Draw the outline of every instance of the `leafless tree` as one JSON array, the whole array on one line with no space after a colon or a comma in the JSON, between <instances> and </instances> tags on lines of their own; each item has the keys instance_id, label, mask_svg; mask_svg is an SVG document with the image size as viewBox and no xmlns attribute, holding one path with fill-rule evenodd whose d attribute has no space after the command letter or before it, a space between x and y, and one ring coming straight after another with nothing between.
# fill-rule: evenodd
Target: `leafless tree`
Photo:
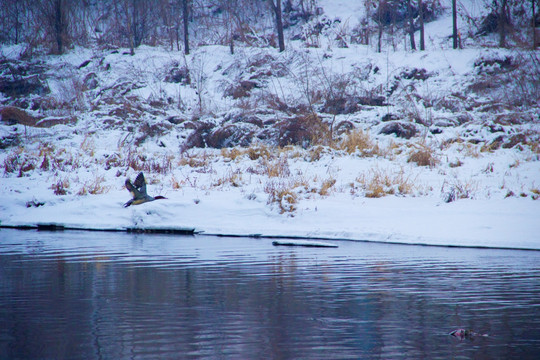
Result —
<instances>
[{"instance_id":1,"label":"leafless tree","mask_svg":"<svg viewBox=\"0 0 540 360\"><path fill-rule=\"evenodd\" d=\"M531 0L532 12L532 21L531 19L532 25L532 48L535 50L538 45L537 33L536 28L536 17L535 6L536 0Z\"/></svg>"},{"instance_id":2,"label":"leafless tree","mask_svg":"<svg viewBox=\"0 0 540 360\"><path fill-rule=\"evenodd\" d=\"M424 24L424 8L423 1L419 0L419 14L420 34L420 50L423 51L425 50L425 43Z\"/></svg>"},{"instance_id":3,"label":"leafless tree","mask_svg":"<svg viewBox=\"0 0 540 360\"><path fill-rule=\"evenodd\" d=\"M282 52L285 50L284 39L283 28L282 15L281 0L269 0L274 13L275 14L278 37L279 51Z\"/></svg>"},{"instance_id":4,"label":"leafless tree","mask_svg":"<svg viewBox=\"0 0 540 360\"><path fill-rule=\"evenodd\" d=\"M182 12L183 18L184 40L184 52L187 56L190 52L189 43L189 27L188 22L189 20L188 3L189 0L182 0Z\"/></svg>"},{"instance_id":5,"label":"leafless tree","mask_svg":"<svg viewBox=\"0 0 540 360\"><path fill-rule=\"evenodd\" d=\"M458 38L457 19L457 0L452 0L452 14L453 34L453 48L456 49L458 48Z\"/></svg>"},{"instance_id":6,"label":"leafless tree","mask_svg":"<svg viewBox=\"0 0 540 360\"><path fill-rule=\"evenodd\" d=\"M412 50L416 50L415 38L414 35L415 31L413 13L412 9L411 0L407 0L407 11L408 15L409 29L410 45Z\"/></svg>"},{"instance_id":7,"label":"leafless tree","mask_svg":"<svg viewBox=\"0 0 540 360\"><path fill-rule=\"evenodd\" d=\"M499 46L502 47L506 47L506 34L508 22L507 5L507 0L500 0L499 11L498 21L499 37Z\"/></svg>"},{"instance_id":8,"label":"leafless tree","mask_svg":"<svg viewBox=\"0 0 540 360\"><path fill-rule=\"evenodd\" d=\"M26 1L16 0L4 0L0 9L1 23L0 42L17 44L23 41L24 35L23 25L26 21L25 16L25 8L28 12Z\"/></svg>"},{"instance_id":9,"label":"leafless tree","mask_svg":"<svg viewBox=\"0 0 540 360\"><path fill-rule=\"evenodd\" d=\"M383 25L383 21L382 16L381 5L385 2L381 3L381 0L378 0L378 5L376 15L376 20L378 31L377 52L381 53L382 49L382 45Z\"/></svg>"}]
</instances>

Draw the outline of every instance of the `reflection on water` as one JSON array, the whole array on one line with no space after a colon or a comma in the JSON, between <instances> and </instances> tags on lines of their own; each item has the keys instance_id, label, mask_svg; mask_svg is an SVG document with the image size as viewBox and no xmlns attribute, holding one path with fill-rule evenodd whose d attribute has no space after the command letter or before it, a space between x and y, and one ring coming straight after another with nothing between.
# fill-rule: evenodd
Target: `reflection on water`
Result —
<instances>
[{"instance_id":1,"label":"reflection on water","mask_svg":"<svg viewBox=\"0 0 540 360\"><path fill-rule=\"evenodd\" d=\"M0 230L0 359L149 359L153 358L262 359L492 359L537 359L540 342L540 252L440 248L343 242L338 249L272 247L271 240L253 239L70 232L62 233L41 233L30 231ZM460 341L447 334L458 327L469 328L491 336Z\"/></svg>"}]
</instances>

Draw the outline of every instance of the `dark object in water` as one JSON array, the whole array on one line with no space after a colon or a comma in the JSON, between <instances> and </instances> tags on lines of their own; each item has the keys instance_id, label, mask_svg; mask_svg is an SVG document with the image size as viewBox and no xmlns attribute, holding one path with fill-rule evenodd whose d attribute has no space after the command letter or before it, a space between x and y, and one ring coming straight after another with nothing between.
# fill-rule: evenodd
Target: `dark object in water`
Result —
<instances>
[{"instance_id":1,"label":"dark object in water","mask_svg":"<svg viewBox=\"0 0 540 360\"><path fill-rule=\"evenodd\" d=\"M40 231L63 231L65 230L65 226L61 224L51 223L38 223L37 226L37 230Z\"/></svg>"},{"instance_id":2,"label":"dark object in water","mask_svg":"<svg viewBox=\"0 0 540 360\"><path fill-rule=\"evenodd\" d=\"M329 243L316 241L298 240L276 240L271 243L275 246L294 246L315 247L325 247L336 248L339 246L334 244Z\"/></svg>"},{"instance_id":3,"label":"dark object in water","mask_svg":"<svg viewBox=\"0 0 540 360\"><path fill-rule=\"evenodd\" d=\"M455 337L461 340L467 339L469 340L473 340L475 336L476 337L486 337L490 335L486 334L483 334L477 333L470 329L464 329L460 328L453 331L448 335L450 335Z\"/></svg>"},{"instance_id":4,"label":"dark object in water","mask_svg":"<svg viewBox=\"0 0 540 360\"><path fill-rule=\"evenodd\" d=\"M168 234L189 235L193 235L196 233L194 228L155 228L157 227L151 228L142 228L130 227L125 229L129 233L141 233L164 234Z\"/></svg>"}]
</instances>

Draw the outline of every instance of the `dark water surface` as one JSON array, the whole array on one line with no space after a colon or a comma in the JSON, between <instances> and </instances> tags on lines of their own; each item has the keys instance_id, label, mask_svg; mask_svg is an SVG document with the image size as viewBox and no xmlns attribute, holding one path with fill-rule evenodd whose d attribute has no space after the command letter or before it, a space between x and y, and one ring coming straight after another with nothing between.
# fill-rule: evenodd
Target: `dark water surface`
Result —
<instances>
[{"instance_id":1,"label":"dark water surface","mask_svg":"<svg viewBox=\"0 0 540 360\"><path fill-rule=\"evenodd\" d=\"M355 359L540 359L540 252L423 247L347 242L339 242L339 249L274 247L268 239L226 238L198 236L136 235L80 232L48 233L32 231L0 230L0 359ZM460 326L491 335L461 341L447 334Z\"/></svg>"}]
</instances>

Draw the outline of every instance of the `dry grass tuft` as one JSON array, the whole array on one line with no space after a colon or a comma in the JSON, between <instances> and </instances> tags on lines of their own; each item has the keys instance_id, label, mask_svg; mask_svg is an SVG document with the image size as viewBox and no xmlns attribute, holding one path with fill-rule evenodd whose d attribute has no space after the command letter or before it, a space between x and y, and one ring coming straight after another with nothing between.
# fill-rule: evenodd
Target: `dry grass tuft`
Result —
<instances>
[{"instance_id":1,"label":"dry grass tuft","mask_svg":"<svg viewBox=\"0 0 540 360\"><path fill-rule=\"evenodd\" d=\"M243 180L242 173L238 171L232 172L234 171L229 171L227 174L220 178L219 178L212 183L212 186L217 187L225 186L226 185L230 185L234 187L241 187L243 184Z\"/></svg>"},{"instance_id":2,"label":"dry grass tuft","mask_svg":"<svg viewBox=\"0 0 540 360\"><path fill-rule=\"evenodd\" d=\"M274 203L278 205L281 214L286 213L293 213L296 209L296 205L298 201L298 196L294 190L297 184L293 182L287 182L271 180L266 183L264 190L268 195L268 199L267 203L272 204Z\"/></svg>"},{"instance_id":3,"label":"dry grass tuft","mask_svg":"<svg viewBox=\"0 0 540 360\"><path fill-rule=\"evenodd\" d=\"M461 199L474 198L474 196L478 190L478 183L471 179L465 181L457 179L456 177L450 181L444 181L441 190L444 202L449 203Z\"/></svg>"},{"instance_id":4,"label":"dry grass tuft","mask_svg":"<svg viewBox=\"0 0 540 360\"><path fill-rule=\"evenodd\" d=\"M70 193L69 189L70 185L68 178L63 178L65 179L59 179L49 187L52 189L55 195L66 195Z\"/></svg>"},{"instance_id":5,"label":"dry grass tuft","mask_svg":"<svg viewBox=\"0 0 540 360\"><path fill-rule=\"evenodd\" d=\"M291 174L288 163L288 159L284 154L278 158L274 160L270 160L266 158L262 159L261 158L262 173L269 177L273 177L284 178L289 177Z\"/></svg>"},{"instance_id":6,"label":"dry grass tuft","mask_svg":"<svg viewBox=\"0 0 540 360\"><path fill-rule=\"evenodd\" d=\"M420 166L426 166L433 167L437 165L440 161L435 154L435 150L428 146L424 144L413 145L417 149L410 152L407 162L413 162Z\"/></svg>"},{"instance_id":7,"label":"dry grass tuft","mask_svg":"<svg viewBox=\"0 0 540 360\"><path fill-rule=\"evenodd\" d=\"M324 180L319 191L318 190L319 195L323 196L327 196L329 195L331 190L334 186L337 180L331 177L325 180Z\"/></svg>"},{"instance_id":8,"label":"dry grass tuft","mask_svg":"<svg viewBox=\"0 0 540 360\"><path fill-rule=\"evenodd\" d=\"M281 121L277 126L279 130L279 138L278 140L279 146L283 147L289 145L298 145L306 148L313 145L329 145L332 141L330 126L317 115L310 112L306 112L292 118Z\"/></svg>"},{"instance_id":9,"label":"dry grass tuft","mask_svg":"<svg viewBox=\"0 0 540 360\"><path fill-rule=\"evenodd\" d=\"M246 149L247 154L250 159L253 160L257 160L261 158L266 159L270 158L273 151L268 146L264 145L258 145L256 146L252 146Z\"/></svg>"},{"instance_id":10,"label":"dry grass tuft","mask_svg":"<svg viewBox=\"0 0 540 360\"><path fill-rule=\"evenodd\" d=\"M186 151L181 156L177 163L178 166L188 166L194 168L201 168L200 172L211 172L211 156L205 152L201 154L194 154L196 153L191 154Z\"/></svg>"},{"instance_id":11,"label":"dry grass tuft","mask_svg":"<svg viewBox=\"0 0 540 360\"><path fill-rule=\"evenodd\" d=\"M93 157L95 153L95 143L94 139L90 135L86 135L82 142L80 146L80 149L86 153L89 156Z\"/></svg>"},{"instance_id":12,"label":"dry grass tuft","mask_svg":"<svg viewBox=\"0 0 540 360\"><path fill-rule=\"evenodd\" d=\"M185 181L181 181L177 180L175 176L173 174L171 177L170 183L171 181L171 186L174 190L178 190L182 188L182 187L185 183Z\"/></svg>"},{"instance_id":13,"label":"dry grass tuft","mask_svg":"<svg viewBox=\"0 0 540 360\"><path fill-rule=\"evenodd\" d=\"M106 179L100 175L89 181L84 183L77 193L80 196L89 194L94 195L107 193L110 189L110 187L104 185Z\"/></svg>"},{"instance_id":14,"label":"dry grass tuft","mask_svg":"<svg viewBox=\"0 0 540 360\"><path fill-rule=\"evenodd\" d=\"M356 180L365 191L365 196L369 198L377 198L389 195L399 194L400 195L411 194L415 188L414 180L410 176L406 175L403 168L396 172L376 168L367 173L361 174Z\"/></svg>"},{"instance_id":15,"label":"dry grass tuft","mask_svg":"<svg viewBox=\"0 0 540 360\"><path fill-rule=\"evenodd\" d=\"M461 144L461 148L457 150L463 153L466 157L479 158L481 157L481 151L493 151L491 150L485 150L483 146L479 151L479 149L476 145L466 142L468 143L465 143Z\"/></svg>"},{"instance_id":16,"label":"dry grass tuft","mask_svg":"<svg viewBox=\"0 0 540 360\"><path fill-rule=\"evenodd\" d=\"M21 177L25 176L25 173L29 172L35 169L37 164L38 159L34 156L25 152L23 147L19 147L5 157L3 163L4 172L6 175L10 173L17 173L17 177Z\"/></svg>"},{"instance_id":17,"label":"dry grass tuft","mask_svg":"<svg viewBox=\"0 0 540 360\"><path fill-rule=\"evenodd\" d=\"M317 145L308 149L308 153L306 157L305 156L305 160L312 162L319 161L322 157L324 153L328 151L328 148L323 146Z\"/></svg>"},{"instance_id":18,"label":"dry grass tuft","mask_svg":"<svg viewBox=\"0 0 540 360\"><path fill-rule=\"evenodd\" d=\"M221 155L224 159L228 159L232 161L234 161L238 158L244 155L247 152L243 149L240 149L236 147L232 148L222 148L221 151Z\"/></svg>"},{"instance_id":19,"label":"dry grass tuft","mask_svg":"<svg viewBox=\"0 0 540 360\"><path fill-rule=\"evenodd\" d=\"M457 159L453 162L449 162L449 164L448 164L450 168L454 168L462 166L464 163L459 159Z\"/></svg>"},{"instance_id":20,"label":"dry grass tuft","mask_svg":"<svg viewBox=\"0 0 540 360\"><path fill-rule=\"evenodd\" d=\"M336 146L337 149L346 151L349 154L353 154L359 152L363 156L372 156L381 155L382 151L376 142L372 140L369 134L360 129L347 133L347 136L339 143Z\"/></svg>"}]
</instances>

